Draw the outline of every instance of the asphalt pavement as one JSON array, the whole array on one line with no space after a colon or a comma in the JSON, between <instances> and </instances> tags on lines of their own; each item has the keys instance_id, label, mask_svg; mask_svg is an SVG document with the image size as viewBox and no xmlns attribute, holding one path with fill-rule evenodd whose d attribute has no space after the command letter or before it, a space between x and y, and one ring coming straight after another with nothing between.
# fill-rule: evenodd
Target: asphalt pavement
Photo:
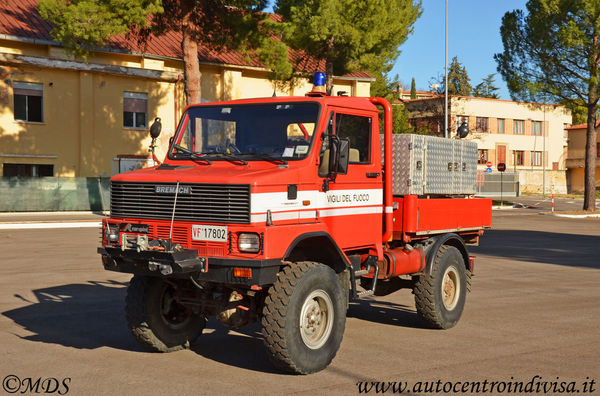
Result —
<instances>
[{"instance_id":1,"label":"asphalt pavement","mask_svg":"<svg viewBox=\"0 0 600 396\"><path fill-rule=\"evenodd\" d=\"M536 384L543 391L543 381L553 395L563 382L581 392L600 389L599 341L600 315L600 219L571 219L539 215L535 209L495 210L493 228L482 237L480 246L471 248L471 253L477 256L473 290L468 297L462 319L455 328L442 331L423 328L416 315L411 291L403 290L384 297L367 298L350 304L344 338L336 358L325 371L303 377L279 372L268 361L257 324L233 331L212 320L191 350L165 354L146 353L130 335L125 324L124 301L130 275L103 271L96 249L100 241L99 227L42 229L0 229L0 244L3 258L0 271L0 382L11 392L19 379L19 392L38 379L47 384L59 384L62 394L87 395L231 395L286 394L358 395L361 386L406 383L412 393L419 393L419 386L439 384L447 387L495 382L505 387L503 392L486 392L492 394L508 394L507 386L519 382ZM27 221L100 222L101 216L88 214L72 217L29 216ZM9 222L0 216L0 224Z\"/></svg>"}]
</instances>

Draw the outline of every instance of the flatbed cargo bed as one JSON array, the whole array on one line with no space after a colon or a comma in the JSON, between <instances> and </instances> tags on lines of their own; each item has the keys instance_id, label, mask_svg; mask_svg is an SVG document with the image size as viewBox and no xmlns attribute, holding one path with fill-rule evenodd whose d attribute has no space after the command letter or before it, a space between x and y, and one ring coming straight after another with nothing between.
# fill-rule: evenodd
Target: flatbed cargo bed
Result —
<instances>
[{"instance_id":1,"label":"flatbed cargo bed","mask_svg":"<svg viewBox=\"0 0 600 396\"><path fill-rule=\"evenodd\" d=\"M492 215L491 210L485 210L491 208L491 200L478 198L434 197L421 197L414 195L406 195L404 196L394 196L393 200L394 204L394 218L393 239L408 242L422 237L451 232L462 234L466 233L470 234L477 233L485 228L492 227Z\"/></svg>"}]
</instances>

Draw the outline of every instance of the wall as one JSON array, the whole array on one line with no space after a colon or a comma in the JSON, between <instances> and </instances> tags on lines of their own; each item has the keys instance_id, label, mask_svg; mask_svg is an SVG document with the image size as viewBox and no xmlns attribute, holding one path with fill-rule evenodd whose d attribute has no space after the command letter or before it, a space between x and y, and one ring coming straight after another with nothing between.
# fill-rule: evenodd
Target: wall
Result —
<instances>
[{"instance_id":1,"label":"wall","mask_svg":"<svg viewBox=\"0 0 600 396\"><path fill-rule=\"evenodd\" d=\"M183 73L183 62L176 60L148 58L140 55L96 52L90 54L87 64L73 59L60 47L7 40L0 40L0 56L12 61L0 66L0 177L4 163L35 164L54 164L54 175L60 177L93 176L111 176L115 158L130 157L147 157L150 143L148 129L123 128L123 92L147 93L148 97L147 115L149 127L156 116L161 118L163 129L156 152L159 160L165 156L169 138L176 129L178 120L185 106L184 84L176 79ZM274 91L266 70L233 66L202 64L201 97L203 102L256 97L271 97ZM12 81L43 83L43 123L14 121ZM342 91L363 96L369 96L370 82L349 78L335 78L335 92ZM303 95L311 89L311 83L307 79L291 90L276 95ZM38 57L38 65L32 65L8 55L23 54ZM150 78L145 71L155 72ZM94 71L86 70L90 65L94 66Z\"/></svg>"},{"instance_id":2,"label":"wall","mask_svg":"<svg viewBox=\"0 0 600 396\"><path fill-rule=\"evenodd\" d=\"M574 129L570 129L568 132L568 159L567 164L568 168L568 173L569 193L583 193L585 189L585 171L584 173L585 159L586 127L585 125L580 128ZM595 175L596 177L596 187L600 186L600 157L596 157L596 164ZM598 143L600 143L599 136L600 138L600 133L597 132L596 137Z\"/></svg>"},{"instance_id":3,"label":"wall","mask_svg":"<svg viewBox=\"0 0 600 396\"><path fill-rule=\"evenodd\" d=\"M546 195L555 194L566 194L569 192L567 186L567 172L563 170L554 171L546 169L545 174L545 191ZM532 171L519 171L519 180L521 187L521 192L526 193L543 193L544 177L544 172L541 170L536 170Z\"/></svg>"},{"instance_id":4,"label":"wall","mask_svg":"<svg viewBox=\"0 0 600 396\"><path fill-rule=\"evenodd\" d=\"M44 178L30 178L26 179L16 178L0 178L0 194L3 198L0 202L0 212L35 211L97 211L110 210L109 178L62 178L46 177Z\"/></svg>"}]
</instances>

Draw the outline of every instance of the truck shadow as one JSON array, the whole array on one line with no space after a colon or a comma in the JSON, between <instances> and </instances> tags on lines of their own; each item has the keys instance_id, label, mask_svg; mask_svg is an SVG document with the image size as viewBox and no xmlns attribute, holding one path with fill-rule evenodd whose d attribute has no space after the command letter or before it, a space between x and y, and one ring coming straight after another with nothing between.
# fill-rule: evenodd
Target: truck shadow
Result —
<instances>
[{"instance_id":1,"label":"truck shadow","mask_svg":"<svg viewBox=\"0 0 600 396\"><path fill-rule=\"evenodd\" d=\"M17 324L10 331L16 337L22 340L45 343L80 349L94 349L106 347L127 351L145 353L145 351L134 339L127 328L124 311L125 298L128 282L113 281L78 283L33 290L33 296L15 294L14 298L23 302L24 306L0 313ZM214 318L209 318L205 332L191 346L192 351L205 358L227 365L260 372L283 374L270 363L263 343L260 324L256 323L234 330L225 327ZM347 317L384 324L415 328L422 328L414 310L406 306L385 301L362 300L350 303Z\"/></svg>"},{"instance_id":2,"label":"truck shadow","mask_svg":"<svg viewBox=\"0 0 600 396\"><path fill-rule=\"evenodd\" d=\"M233 330L226 327L220 323L214 318L209 318L206 330L192 345L191 350L203 357L226 365L264 373L285 374L285 372L276 369L269 360L266 350L262 341L261 327L259 323L253 323L242 328Z\"/></svg>"},{"instance_id":3,"label":"truck shadow","mask_svg":"<svg viewBox=\"0 0 600 396\"><path fill-rule=\"evenodd\" d=\"M22 328L13 330L16 337L30 341L56 344L81 349L94 349L102 347L109 347L122 350L137 351L141 350L130 335L125 322L124 304L127 282L107 281L103 282L89 282L82 284L71 284L33 290L34 299L17 294L13 296L28 305L1 313ZM24 333L33 333L26 335L20 335Z\"/></svg>"},{"instance_id":4,"label":"truck shadow","mask_svg":"<svg viewBox=\"0 0 600 396\"><path fill-rule=\"evenodd\" d=\"M347 318L354 318L381 324L391 325L409 328L414 328L421 329L425 328L416 313L415 309L404 305L386 301L381 301L370 299L356 300L351 302L347 314Z\"/></svg>"}]
</instances>

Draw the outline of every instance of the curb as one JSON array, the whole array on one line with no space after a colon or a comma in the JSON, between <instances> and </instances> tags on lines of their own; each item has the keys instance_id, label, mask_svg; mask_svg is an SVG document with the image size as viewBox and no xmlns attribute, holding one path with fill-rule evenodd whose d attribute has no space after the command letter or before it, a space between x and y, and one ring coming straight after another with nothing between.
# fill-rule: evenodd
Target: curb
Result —
<instances>
[{"instance_id":1,"label":"curb","mask_svg":"<svg viewBox=\"0 0 600 396\"><path fill-rule=\"evenodd\" d=\"M52 211L50 212L0 212L0 217L28 216L61 216L84 215L90 215L105 216L109 214L109 210L101 213L99 212L85 211Z\"/></svg>"},{"instance_id":2,"label":"curb","mask_svg":"<svg viewBox=\"0 0 600 396\"><path fill-rule=\"evenodd\" d=\"M558 217L569 218L574 218L578 219L587 218L600 218L600 214L586 214L576 215L566 214L552 213L546 212L542 212L538 214L545 215Z\"/></svg>"},{"instance_id":3,"label":"curb","mask_svg":"<svg viewBox=\"0 0 600 396\"><path fill-rule=\"evenodd\" d=\"M77 221L63 222L37 222L31 221L33 222L7 223L0 223L0 230L7 230L30 229L45 229L68 228L97 228L101 227L101 221L83 221L75 222Z\"/></svg>"}]
</instances>

